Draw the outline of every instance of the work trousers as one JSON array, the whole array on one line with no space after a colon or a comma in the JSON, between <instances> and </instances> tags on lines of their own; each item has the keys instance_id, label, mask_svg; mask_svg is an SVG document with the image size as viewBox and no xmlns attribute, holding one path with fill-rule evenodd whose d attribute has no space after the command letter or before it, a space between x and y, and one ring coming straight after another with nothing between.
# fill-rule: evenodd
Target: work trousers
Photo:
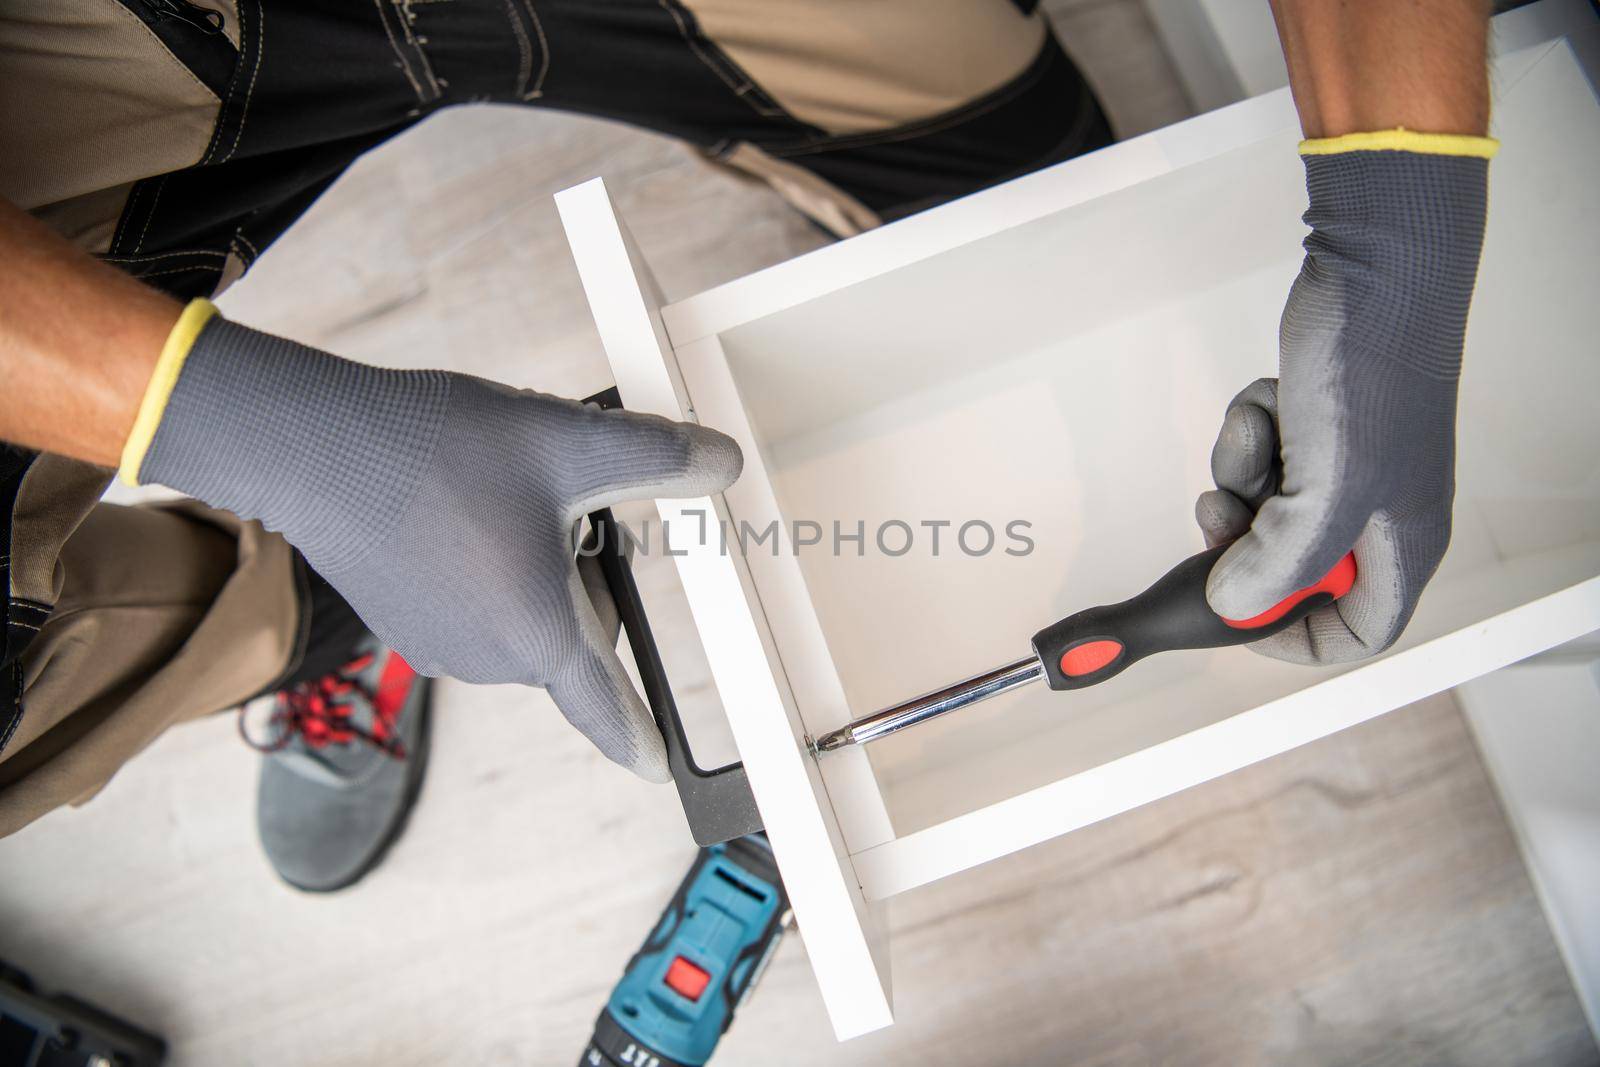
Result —
<instances>
[{"instance_id":1,"label":"work trousers","mask_svg":"<svg viewBox=\"0 0 1600 1067\"><path fill-rule=\"evenodd\" d=\"M232 283L359 156L441 108L487 101L552 108L611 118L679 137L720 163L758 177L822 227L842 237L1104 145L1112 136L1093 94L1028 0L104 0L0 1L0 193L91 253L176 297L213 296ZM67 459L0 446L0 578L7 586L5 645L0 664L0 836L64 803L84 801L169 725L232 706L292 676L307 653L314 576L280 536L197 504L126 508L99 501L111 473Z\"/></svg>"}]
</instances>

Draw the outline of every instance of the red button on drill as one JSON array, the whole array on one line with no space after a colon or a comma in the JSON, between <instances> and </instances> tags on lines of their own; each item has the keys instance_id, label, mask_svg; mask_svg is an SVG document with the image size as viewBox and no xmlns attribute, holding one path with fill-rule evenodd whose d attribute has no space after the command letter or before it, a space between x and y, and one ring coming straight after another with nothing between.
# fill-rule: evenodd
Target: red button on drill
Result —
<instances>
[{"instance_id":1,"label":"red button on drill","mask_svg":"<svg viewBox=\"0 0 1600 1067\"><path fill-rule=\"evenodd\" d=\"M710 974L706 971L683 957L678 956L671 963L664 978L665 984L674 991L691 1000L697 1000L710 982Z\"/></svg>"}]
</instances>

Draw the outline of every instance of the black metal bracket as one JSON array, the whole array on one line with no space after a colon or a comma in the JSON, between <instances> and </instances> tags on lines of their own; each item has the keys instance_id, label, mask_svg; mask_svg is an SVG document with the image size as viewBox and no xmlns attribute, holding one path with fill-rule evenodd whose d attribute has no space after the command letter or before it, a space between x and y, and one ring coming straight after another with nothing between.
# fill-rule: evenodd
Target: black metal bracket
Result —
<instances>
[{"instance_id":1,"label":"black metal bracket","mask_svg":"<svg viewBox=\"0 0 1600 1067\"><path fill-rule=\"evenodd\" d=\"M638 668L646 699L666 744L669 766L695 842L702 847L738 838L764 829L742 761L712 769L701 768L694 760L685 729L648 622L628 558L627 534L606 508L588 515L593 541L579 542L592 544ZM614 387L584 401L605 408L621 408L620 397Z\"/></svg>"}]
</instances>

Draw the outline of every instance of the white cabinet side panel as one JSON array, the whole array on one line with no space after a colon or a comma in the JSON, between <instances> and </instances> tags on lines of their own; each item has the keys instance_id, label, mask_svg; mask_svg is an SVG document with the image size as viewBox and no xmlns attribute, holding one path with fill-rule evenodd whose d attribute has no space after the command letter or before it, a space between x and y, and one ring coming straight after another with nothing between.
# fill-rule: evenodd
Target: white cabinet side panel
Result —
<instances>
[{"instance_id":1,"label":"white cabinet side panel","mask_svg":"<svg viewBox=\"0 0 1600 1067\"><path fill-rule=\"evenodd\" d=\"M779 652L786 684L793 695L805 732L815 737L848 723L851 711L795 554L791 527L785 523L760 444L747 417L718 337L708 337L676 349L676 358L695 409L711 425L735 438L744 453L745 469L738 482L723 494L729 521L721 533L731 551L739 551L755 588L761 614ZM856 852L894 838L894 831L865 749L841 751L837 757L817 763L848 851Z\"/></svg>"},{"instance_id":2,"label":"white cabinet side panel","mask_svg":"<svg viewBox=\"0 0 1600 1067\"><path fill-rule=\"evenodd\" d=\"M677 347L921 261L970 242L1171 171L1172 166L1156 134L1129 140L946 204L740 278L663 308L663 318L673 343Z\"/></svg>"},{"instance_id":3,"label":"white cabinet side panel","mask_svg":"<svg viewBox=\"0 0 1600 1067\"><path fill-rule=\"evenodd\" d=\"M815 764L803 746L803 732L741 559L720 549L714 536L697 545L678 537L672 547L699 633L716 637L706 642L708 661L770 839L829 1015L840 1040L892 1024L887 950L879 913L864 900ZM557 194L556 201L592 311L624 402L630 409L682 420L691 411L660 321L658 293L599 178ZM675 531L694 530L706 516L727 517L719 499L658 500L662 521Z\"/></svg>"},{"instance_id":4,"label":"white cabinet side panel","mask_svg":"<svg viewBox=\"0 0 1600 1067\"><path fill-rule=\"evenodd\" d=\"M1457 688L1456 697L1469 722L1523 852L1532 879L1593 1032L1600 1039L1600 857L1600 659L1591 648L1589 656L1566 658L1561 651L1489 674Z\"/></svg>"}]
</instances>

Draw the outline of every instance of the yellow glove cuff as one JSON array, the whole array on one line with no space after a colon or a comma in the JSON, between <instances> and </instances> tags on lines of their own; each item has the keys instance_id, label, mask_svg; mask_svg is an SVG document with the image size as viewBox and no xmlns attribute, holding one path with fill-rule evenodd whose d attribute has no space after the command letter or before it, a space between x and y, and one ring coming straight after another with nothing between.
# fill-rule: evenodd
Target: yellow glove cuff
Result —
<instances>
[{"instance_id":1,"label":"yellow glove cuff","mask_svg":"<svg viewBox=\"0 0 1600 1067\"><path fill-rule=\"evenodd\" d=\"M1357 151L1404 151L1423 154L1493 158L1499 148L1499 142L1494 138L1469 135L1425 133L1399 128L1389 130L1353 133L1335 137L1303 140L1298 147L1301 156L1328 155Z\"/></svg>"},{"instance_id":2,"label":"yellow glove cuff","mask_svg":"<svg viewBox=\"0 0 1600 1067\"><path fill-rule=\"evenodd\" d=\"M184 364L203 327L218 311L209 300L197 297L186 306L170 333L158 358L142 399L130 434L122 450L119 472L121 481L132 488L139 485L138 475Z\"/></svg>"}]
</instances>

